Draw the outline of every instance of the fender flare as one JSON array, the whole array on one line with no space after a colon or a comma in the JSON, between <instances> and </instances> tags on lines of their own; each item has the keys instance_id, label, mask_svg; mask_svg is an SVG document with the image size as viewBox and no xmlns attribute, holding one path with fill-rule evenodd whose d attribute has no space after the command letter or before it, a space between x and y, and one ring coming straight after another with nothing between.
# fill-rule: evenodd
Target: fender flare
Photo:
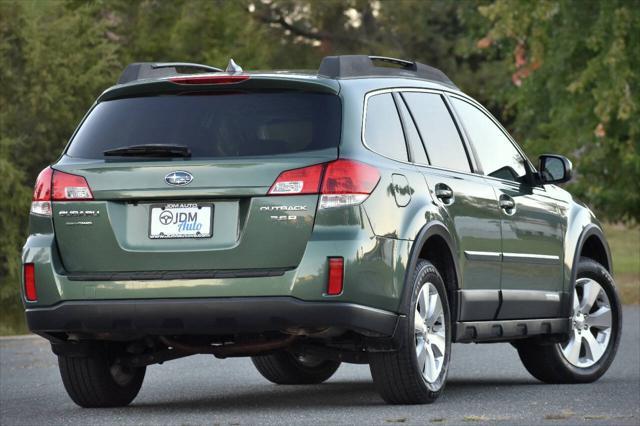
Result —
<instances>
[{"instance_id":1,"label":"fender flare","mask_svg":"<svg viewBox=\"0 0 640 426\"><path fill-rule=\"evenodd\" d=\"M583 229L576 245L576 250L575 248L571 276L572 282L574 282L577 274L577 267L584 244L588 238L595 235L597 237L604 248L608 265L602 265L611 273L613 272L611 255L610 253L610 249L603 232L600 227L592 223L588 225Z\"/></svg>"},{"instance_id":2,"label":"fender flare","mask_svg":"<svg viewBox=\"0 0 640 426\"><path fill-rule=\"evenodd\" d=\"M573 299L573 290L577 277L577 270L584 244L589 237L596 236L604 248L608 265L602 265L611 273L613 273L611 255L609 246L600 227L592 223L590 223L584 227L576 244L571 270L567 301L565 304L563 313L567 316L571 315Z\"/></svg>"},{"instance_id":3,"label":"fender flare","mask_svg":"<svg viewBox=\"0 0 640 426\"><path fill-rule=\"evenodd\" d=\"M418 262L420 253L424 245L429 238L433 236L439 236L444 240L450 251L451 258L453 258L455 279L457 286L451 290L456 291L459 286L459 281L460 273L457 252L457 246L449 231L443 223L437 220L435 220L426 224L419 232L412 245L403 282L403 287L398 310L401 314L407 315L408 300L411 296L412 286L409 281ZM454 301L449 301L451 308L457 312L456 306L452 305Z\"/></svg>"}]
</instances>

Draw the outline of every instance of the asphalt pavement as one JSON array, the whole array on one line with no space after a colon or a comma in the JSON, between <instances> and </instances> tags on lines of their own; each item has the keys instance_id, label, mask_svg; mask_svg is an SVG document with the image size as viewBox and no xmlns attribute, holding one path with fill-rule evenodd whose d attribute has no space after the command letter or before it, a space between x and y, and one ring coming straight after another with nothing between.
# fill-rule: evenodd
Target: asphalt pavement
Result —
<instances>
[{"instance_id":1,"label":"asphalt pavement","mask_svg":"<svg viewBox=\"0 0 640 426\"><path fill-rule=\"evenodd\" d=\"M538 382L528 374L519 361L516 351L509 344L453 344L452 364L446 391L435 404L424 406L386 406L373 389L368 365L343 365L326 384L306 386L279 386L271 384L261 377L247 358L218 360L211 356L195 356L149 367L141 392L130 407L115 409L82 409L74 405L65 393L57 368L57 362L46 341L38 337L0 338L0 425L127 424L229 425L318 423L327 424L506 424L537 424L640 425L640 306L625 307L623 336L617 357L607 374L596 383L580 385L548 385Z\"/></svg>"}]
</instances>

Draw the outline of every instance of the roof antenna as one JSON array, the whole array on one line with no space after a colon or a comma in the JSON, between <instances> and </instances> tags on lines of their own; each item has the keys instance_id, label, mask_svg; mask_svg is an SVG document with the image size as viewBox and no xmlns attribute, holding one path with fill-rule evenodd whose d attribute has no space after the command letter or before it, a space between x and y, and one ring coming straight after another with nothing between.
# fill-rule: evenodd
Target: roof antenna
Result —
<instances>
[{"instance_id":1,"label":"roof antenna","mask_svg":"<svg viewBox=\"0 0 640 426\"><path fill-rule=\"evenodd\" d=\"M231 58L225 70L225 72L232 73L238 73L243 72L243 69Z\"/></svg>"}]
</instances>

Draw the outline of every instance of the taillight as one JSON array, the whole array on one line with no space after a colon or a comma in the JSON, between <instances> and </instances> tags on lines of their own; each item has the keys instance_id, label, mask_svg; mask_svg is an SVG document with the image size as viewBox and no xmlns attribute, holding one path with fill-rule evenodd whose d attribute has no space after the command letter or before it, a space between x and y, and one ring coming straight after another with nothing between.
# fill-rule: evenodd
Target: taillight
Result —
<instances>
[{"instance_id":1,"label":"taillight","mask_svg":"<svg viewBox=\"0 0 640 426\"><path fill-rule=\"evenodd\" d=\"M317 194L319 191L322 175L325 165L323 164L319 164L308 167L285 171L280 174L272 186L269 191L269 195L292 195Z\"/></svg>"},{"instance_id":2,"label":"taillight","mask_svg":"<svg viewBox=\"0 0 640 426\"><path fill-rule=\"evenodd\" d=\"M351 160L338 160L327 164L321 189L321 194L319 208L323 209L358 204L364 201L371 193L375 188L380 178L380 175L377 169L369 165L359 162Z\"/></svg>"},{"instance_id":3,"label":"taillight","mask_svg":"<svg viewBox=\"0 0 640 426\"><path fill-rule=\"evenodd\" d=\"M338 160L325 164L319 164L303 168L285 171L280 174L268 192L269 195L288 195L321 194L319 208L322 209L359 204L365 200L375 188L380 178L378 170L372 166L353 160Z\"/></svg>"},{"instance_id":4,"label":"taillight","mask_svg":"<svg viewBox=\"0 0 640 426\"><path fill-rule=\"evenodd\" d=\"M41 171L37 178L34 191L31 208L31 213L36 215L45 216L51 216L51 187L53 171L49 166Z\"/></svg>"},{"instance_id":5,"label":"taillight","mask_svg":"<svg viewBox=\"0 0 640 426\"><path fill-rule=\"evenodd\" d=\"M23 269L24 289L25 299L32 302L37 300L37 296L35 280L35 269L33 263L24 264Z\"/></svg>"},{"instance_id":6,"label":"taillight","mask_svg":"<svg viewBox=\"0 0 640 426\"><path fill-rule=\"evenodd\" d=\"M198 84L232 84L241 82L250 79L249 75L244 74L240 75L196 75L182 76L169 78L169 81L179 84L191 85Z\"/></svg>"},{"instance_id":7,"label":"taillight","mask_svg":"<svg viewBox=\"0 0 640 426\"><path fill-rule=\"evenodd\" d=\"M51 201L72 201L93 200L93 195L87 182L84 177L53 170L51 167L46 167L38 176L36 181L31 209L31 213L37 215L51 217L52 212Z\"/></svg>"},{"instance_id":8,"label":"taillight","mask_svg":"<svg viewBox=\"0 0 640 426\"><path fill-rule=\"evenodd\" d=\"M328 257L329 269L327 291L327 295L338 295L342 293L343 289L344 261L342 257Z\"/></svg>"},{"instance_id":9,"label":"taillight","mask_svg":"<svg viewBox=\"0 0 640 426\"><path fill-rule=\"evenodd\" d=\"M93 200L93 195L85 178L81 176L66 173L55 170L54 169L52 183L52 201L72 201Z\"/></svg>"}]
</instances>

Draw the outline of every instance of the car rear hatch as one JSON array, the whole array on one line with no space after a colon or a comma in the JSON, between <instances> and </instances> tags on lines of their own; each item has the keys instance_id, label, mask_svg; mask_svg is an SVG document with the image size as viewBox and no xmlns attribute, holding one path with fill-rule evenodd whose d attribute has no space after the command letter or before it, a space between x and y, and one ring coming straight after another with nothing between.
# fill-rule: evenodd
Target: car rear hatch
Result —
<instances>
[{"instance_id":1,"label":"car rear hatch","mask_svg":"<svg viewBox=\"0 0 640 426\"><path fill-rule=\"evenodd\" d=\"M76 175L86 180L92 199L72 199L52 202L56 239L64 268L69 274L99 279L205 276L211 272L242 276L278 274L298 265L312 230L318 198L317 193L281 196L267 194L278 177L285 171L334 160L338 157L341 111L337 90L325 84L297 82L297 87L279 87L278 78L252 78L245 83L184 85L166 81L116 90L103 96L89 113L70 143L62 159L54 167L53 182L73 195Z\"/></svg>"}]
</instances>

